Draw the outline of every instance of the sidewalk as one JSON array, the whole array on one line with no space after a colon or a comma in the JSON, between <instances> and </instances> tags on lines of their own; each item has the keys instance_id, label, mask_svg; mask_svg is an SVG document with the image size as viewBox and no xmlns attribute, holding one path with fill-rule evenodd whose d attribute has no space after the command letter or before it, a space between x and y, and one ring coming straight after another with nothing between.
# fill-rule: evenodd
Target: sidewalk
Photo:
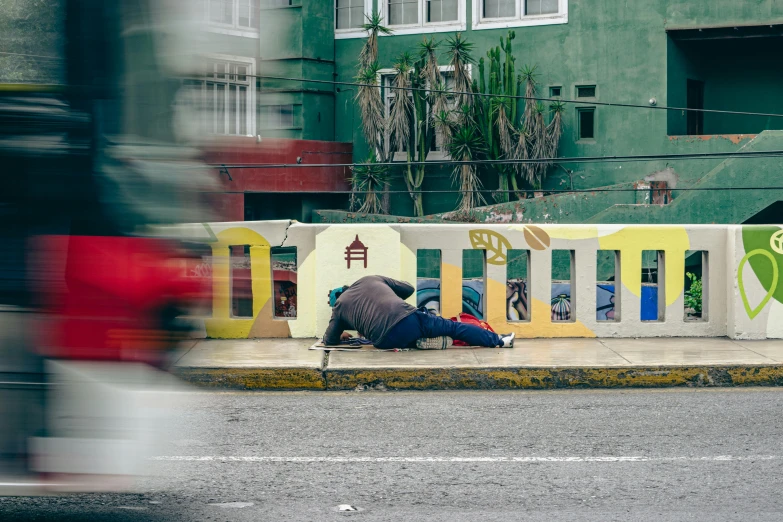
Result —
<instances>
[{"instance_id":1,"label":"sidewalk","mask_svg":"<svg viewBox=\"0 0 783 522\"><path fill-rule=\"evenodd\" d=\"M308 349L316 340L309 339L194 340L177 362L177 372L183 379L199 386L214 388L279 390L288 389L329 390L350 390L359 387L375 387L389 389L521 389L704 386L783 385L783 341L741 341L724 338L660 338L656 339L558 339L518 340L514 349L453 349L437 351L420 351L384 352L380 351L328 352Z\"/></svg>"}]
</instances>

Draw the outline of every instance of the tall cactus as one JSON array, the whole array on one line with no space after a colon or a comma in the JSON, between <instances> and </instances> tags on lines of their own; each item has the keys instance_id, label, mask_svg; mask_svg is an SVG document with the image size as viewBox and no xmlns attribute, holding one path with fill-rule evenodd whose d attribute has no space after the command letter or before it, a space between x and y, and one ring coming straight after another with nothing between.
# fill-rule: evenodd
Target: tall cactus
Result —
<instances>
[{"instance_id":1,"label":"tall cactus","mask_svg":"<svg viewBox=\"0 0 783 522\"><path fill-rule=\"evenodd\" d=\"M474 84L474 89L489 96L477 96L475 116L485 138L488 159L493 160L513 157L516 147L518 102L515 98L520 84L515 72L515 59L512 53L512 41L515 37L515 31L509 31L505 38L501 38L499 46L490 49L487 53L487 62L483 57L479 62L479 79ZM494 165L498 175L498 188L497 201L504 202L509 201L509 179L514 177L514 167L507 165Z\"/></svg>"}]
</instances>

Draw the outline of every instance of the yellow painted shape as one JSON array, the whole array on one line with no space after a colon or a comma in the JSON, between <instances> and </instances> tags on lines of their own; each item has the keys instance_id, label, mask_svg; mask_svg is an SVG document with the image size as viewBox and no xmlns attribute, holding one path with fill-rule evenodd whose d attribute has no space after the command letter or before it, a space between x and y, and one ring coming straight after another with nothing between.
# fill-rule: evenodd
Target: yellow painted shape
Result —
<instances>
[{"instance_id":1,"label":"yellow painted shape","mask_svg":"<svg viewBox=\"0 0 783 522\"><path fill-rule=\"evenodd\" d=\"M221 231L216 235L218 242L212 244L213 266L213 281L212 285L213 299L212 317L205 319L205 326L208 338L247 338L258 314L272 297L271 264L271 246L265 238L256 232L244 227L236 227ZM253 318L231 318L230 257L229 246L250 245L251 279L253 299Z\"/></svg>"},{"instance_id":2,"label":"yellow painted shape","mask_svg":"<svg viewBox=\"0 0 783 522\"><path fill-rule=\"evenodd\" d=\"M555 323L551 322L551 307L548 303L535 299L531 299L531 322L511 322L507 321L505 283L488 278L486 292L488 322L496 332L507 333L514 332L519 338L556 338L560 337L583 338L593 338L597 335L583 323L579 321Z\"/></svg>"},{"instance_id":3,"label":"yellow painted shape","mask_svg":"<svg viewBox=\"0 0 783 522\"><path fill-rule=\"evenodd\" d=\"M641 258L643 250L659 250L665 252L665 271L666 277L665 286L666 306L672 305L683 291L684 285L685 253L689 248L689 239L686 229L680 226L655 226L651 227L626 227L615 233L599 238L599 245L601 250L619 250L621 254L621 276L622 284L637 297L641 297Z\"/></svg>"},{"instance_id":4,"label":"yellow painted shape","mask_svg":"<svg viewBox=\"0 0 783 522\"><path fill-rule=\"evenodd\" d=\"M441 268L441 315L446 318L455 317L462 312L462 267L443 262Z\"/></svg>"}]
</instances>

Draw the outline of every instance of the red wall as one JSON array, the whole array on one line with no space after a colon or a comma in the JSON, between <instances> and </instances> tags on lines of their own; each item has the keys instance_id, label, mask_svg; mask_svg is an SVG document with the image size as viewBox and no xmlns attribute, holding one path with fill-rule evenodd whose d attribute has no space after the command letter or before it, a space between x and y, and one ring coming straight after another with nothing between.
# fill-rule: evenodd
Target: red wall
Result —
<instances>
[{"instance_id":1,"label":"red wall","mask_svg":"<svg viewBox=\"0 0 783 522\"><path fill-rule=\"evenodd\" d=\"M297 158L301 158L301 164L329 164L352 163L352 144L309 140L298 140L271 138L265 138L258 144L255 138L233 137L218 139L205 148L205 158L208 163L229 165L264 164L297 164ZM292 167L288 168L241 168L229 169L232 181L224 174L219 175L220 181L226 192L313 192L350 189L350 169L346 167L325 167L319 168Z\"/></svg>"}]
</instances>

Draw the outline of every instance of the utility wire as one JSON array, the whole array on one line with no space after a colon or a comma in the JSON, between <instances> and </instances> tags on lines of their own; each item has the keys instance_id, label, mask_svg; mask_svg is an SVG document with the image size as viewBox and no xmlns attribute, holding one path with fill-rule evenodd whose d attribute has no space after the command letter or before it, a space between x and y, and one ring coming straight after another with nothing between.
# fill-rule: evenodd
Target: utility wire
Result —
<instances>
[{"instance_id":1,"label":"utility wire","mask_svg":"<svg viewBox=\"0 0 783 522\"><path fill-rule=\"evenodd\" d=\"M304 163L282 164L213 164L217 167L240 169L248 168L257 169L302 168L320 168L382 166L397 167L429 165L469 165L473 164L484 165L528 164L551 163L586 163L650 161L671 160L691 160L725 158L758 158L783 157L783 150L771 150L769 151L729 152L649 155L621 156L601 156L544 158L480 160L449 160L382 162L374 163L359 163L309 164Z\"/></svg>"},{"instance_id":2,"label":"utility wire","mask_svg":"<svg viewBox=\"0 0 783 522\"><path fill-rule=\"evenodd\" d=\"M555 194L568 193L627 192L645 192L650 191L671 192L703 192L737 190L751 191L760 190L783 190L783 186L778 187L701 187L679 188L662 188L658 189L652 188L641 189L633 188L619 188L615 189L609 188L583 189L539 189L521 188L517 190L510 189L506 190L481 189L461 190L457 189L439 190L419 190L414 193L429 194L437 193L442 194L455 194L468 192L477 193L512 194L542 192ZM402 190L384 190L380 189L375 191L332 190L328 191L317 190L304 192L323 194L364 194L375 193L404 194L409 195L414 191ZM292 191L257 191L257 193L270 194L292 194Z\"/></svg>"},{"instance_id":3,"label":"utility wire","mask_svg":"<svg viewBox=\"0 0 783 522\"><path fill-rule=\"evenodd\" d=\"M40 55L32 54L17 53L11 52L0 51L0 54L5 55L36 58L47 59L57 61L64 61L64 59L59 57L53 56Z\"/></svg>"},{"instance_id":4,"label":"utility wire","mask_svg":"<svg viewBox=\"0 0 783 522\"><path fill-rule=\"evenodd\" d=\"M519 95L513 95L458 91L450 91L424 88L408 87L399 87L391 85L385 85L382 87L394 90L421 91L427 93L478 96L497 98L519 99L539 101L570 103L574 104L617 107L638 108L672 111L686 111L706 113L772 117L783 118L783 114L709 109L702 109L678 107L607 102L600 102L586 99L578 100L558 98L530 97ZM261 75L240 75L254 78L336 85L344 85L362 87L381 87L381 85L331 80L321 80Z\"/></svg>"}]
</instances>

